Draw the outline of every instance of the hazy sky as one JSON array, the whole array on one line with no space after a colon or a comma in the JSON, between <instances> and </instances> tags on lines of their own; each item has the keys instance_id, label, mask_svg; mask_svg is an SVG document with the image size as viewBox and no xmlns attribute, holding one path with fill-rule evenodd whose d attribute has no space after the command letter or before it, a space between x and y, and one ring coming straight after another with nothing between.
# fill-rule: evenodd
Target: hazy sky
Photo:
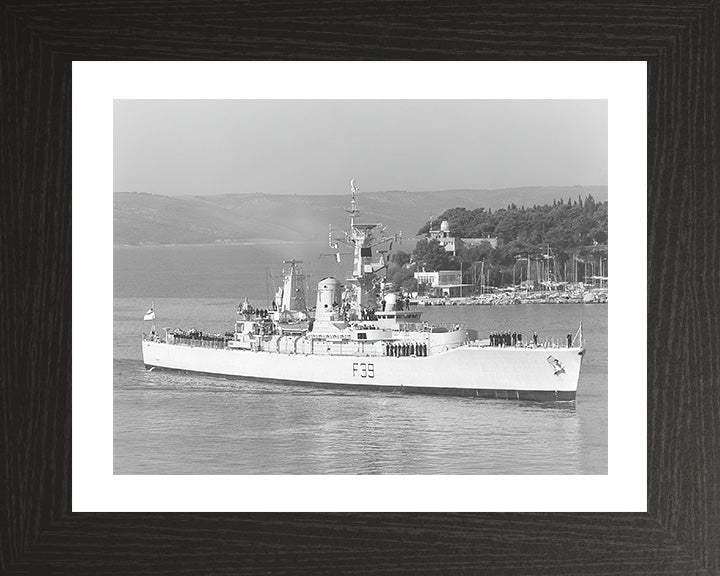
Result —
<instances>
[{"instance_id":1,"label":"hazy sky","mask_svg":"<svg viewBox=\"0 0 720 576\"><path fill-rule=\"evenodd\" d=\"M114 118L114 191L150 192L163 195L246 193L347 194L351 177L362 191L404 190L415 191L557 185L607 185L607 102L603 100L514 100L510 101L468 100L116 100Z\"/></svg>"}]
</instances>

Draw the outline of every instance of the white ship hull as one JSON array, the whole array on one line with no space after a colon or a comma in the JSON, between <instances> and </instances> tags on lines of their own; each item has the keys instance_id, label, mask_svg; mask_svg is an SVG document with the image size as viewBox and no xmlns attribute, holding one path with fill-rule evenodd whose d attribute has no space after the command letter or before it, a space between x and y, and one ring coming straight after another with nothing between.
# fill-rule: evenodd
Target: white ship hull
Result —
<instances>
[{"instance_id":1,"label":"white ship hull","mask_svg":"<svg viewBox=\"0 0 720 576\"><path fill-rule=\"evenodd\" d=\"M402 391L541 401L562 401L575 399L584 352L584 348L544 348L463 346L426 357L413 357L287 354L271 352L198 347L146 340L142 344L145 366L223 376L337 386L365 387L371 389L397 389Z\"/></svg>"}]
</instances>

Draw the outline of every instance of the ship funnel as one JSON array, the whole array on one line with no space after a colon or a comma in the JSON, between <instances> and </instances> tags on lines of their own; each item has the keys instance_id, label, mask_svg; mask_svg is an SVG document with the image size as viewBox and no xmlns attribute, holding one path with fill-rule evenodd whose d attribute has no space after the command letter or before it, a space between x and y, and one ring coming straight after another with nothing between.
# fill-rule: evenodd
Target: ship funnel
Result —
<instances>
[{"instance_id":1,"label":"ship funnel","mask_svg":"<svg viewBox=\"0 0 720 576\"><path fill-rule=\"evenodd\" d=\"M384 312L391 312L397 310L397 295L393 293L389 293L384 296L385 307L384 308Z\"/></svg>"},{"instance_id":2,"label":"ship funnel","mask_svg":"<svg viewBox=\"0 0 720 576\"><path fill-rule=\"evenodd\" d=\"M340 283L334 278L328 277L321 280L318 284L317 291L316 312L315 317L316 321L329 321L333 320L333 313L335 313L337 319L340 312L341 292L341 288Z\"/></svg>"}]
</instances>

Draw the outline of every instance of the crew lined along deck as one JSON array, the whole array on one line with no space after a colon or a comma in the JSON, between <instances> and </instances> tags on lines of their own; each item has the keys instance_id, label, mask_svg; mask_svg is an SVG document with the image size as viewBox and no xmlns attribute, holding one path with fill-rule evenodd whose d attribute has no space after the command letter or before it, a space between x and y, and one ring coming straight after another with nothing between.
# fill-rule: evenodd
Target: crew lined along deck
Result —
<instances>
[{"instance_id":1,"label":"crew lined along deck","mask_svg":"<svg viewBox=\"0 0 720 576\"><path fill-rule=\"evenodd\" d=\"M194 347L274 352L287 354L389 357L426 357L433 349L428 343L415 341L400 341L396 342L380 341L370 342L366 341L340 340L332 341L298 335L288 336L267 336L245 340L236 340L233 333L227 332L223 335L219 334L207 334L194 330L187 332L177 329L167 332L167 343ZM472 347L488 347L517 348L560 348L572 346L572 337L568 334L566 339L547 339L539 340L535 333L530 341L524 341L519 333L492 333L488 340L470 342L466 343ZM152 341L162 341L156 333L143 334L144 339ZM449 349L444 345L434 346L436 352Z\"/></svg>"},{"instance_id":2,"label":"crew lined along deck","mask_svg":"<svg viewBox=\"0 0 720 576\"><path fill-rule=\"evenodd\" d=\"M264 351L288 354L357 356L422 357L427 356L429 352L429 344L413 341L396 342L378 341L374 342L345 340L330 341L302 336L269 336L258 338L236 340L232 333L209 335L194 330L187 332L179 330L167 331L166 342L170 344L193 347L257 351ZM143 339L151 341L163 341L156 333L143 334ZM444 345L437 348L446 348Z\"/></svg>"},{"instance_id":3,"label":"crew lined along deck","mask_svg":"<svg viewBox=\"0 0 720 576\"><path fill-rule=\"evenodd\" d=\"M359 356L380 357L384 356L393 357L421 357L429 355L429 345L423 342L413 341L390 342L382 340L372 342L359 340L340 340L332 341L327 339L300 337L284 337L252 342L234 342L229 346L261 351L269 351L290 354L317 355ZM438 350L446 346L437 346Z\"/></svg>"},{"instance_id":4,"label":"crew lined along deck","mask_svg":"<svg viewBox=\"0 0 720 576\"><path fill-rule=\"evenodd\" d=\"M175 331L166 331L167 342L171 344L182 345L197 347L224 349L227 347L227 342L233 340L234 336L232 332L226 332L224 335L220 334L207 334L193 329L186 332L176 328ZM155 333L151 333L149 339L154 341L158 339Z\"/></svg>"},{"instance_id":5,"label":"crew lined along deck","mask_svg":"<svg viewBox=\"0 0 720 576\"><path fill-rule=\"evenodd\" d=\"M418 357L423 356L427 356L427 344L414 342L404 343L395 344L387 343L385 354L387 356L399 357L406 356L414 356Z\"/></svg>"},{"instance_id":6,"label":"crew lined along deck","mask_svg":"<svg viewBox=\"0 0 720 576\"><path fill-rule=\"evenodd\" d=\"M365 341L341 340L333 341L307 337L302 335L284 336L267 336L245 340L236 340L234 334L228 332L224 334L206 334L193 330L186 332L178 329L167 333L167 343L194 347L274 352L287 354L389 357L426 357L433 349L428 343L415 341L400 341L396 342L380 341L371 342ZM556 338L539 340L535 334L529 342L523 340L519 333L493 333L485 343L478 341L466 343L472 347L495 347L520 348L554 348L571 347L572 340L569 334L566 343ZM158 335L153 332L149 335L143 334L144 339L152 341L161 341ZM438 345L434 347L436 352L449 349L447 345Z\"/></svg>"},{"instance_id":7,"label":"crew lined along deck","mask_svg":"<svg viewBox=\"0 0 720 576\"><path fill-rule=\"evenodd\" d=\"M527 347L536 348L540 347L547 348L557 348L565 346L568 348L572 347L573 341L573 336L569 332L564 339L554 338L544 338L541 341L536 331L533 334L530 341L524 340L522 333L505 331L490 334L489 339L490 346L495 347Z\"/></svg>"}]
</instances>

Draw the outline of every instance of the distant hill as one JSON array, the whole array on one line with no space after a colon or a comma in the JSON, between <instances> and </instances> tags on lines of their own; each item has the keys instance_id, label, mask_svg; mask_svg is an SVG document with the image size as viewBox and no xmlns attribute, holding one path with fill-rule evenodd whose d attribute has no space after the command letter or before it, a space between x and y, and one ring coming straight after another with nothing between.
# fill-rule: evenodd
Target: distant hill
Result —
<instances>
[{"instance_id":1,"label":"distant hill","mask_svg":"<svg viewBox=\"0 0 720 576\"><path fill-rule=\"evenodd\" d=\"M135 192L115 192L114 197L114 243L118 245L203 244L260 240L303 241L322 240L327 237L328 225L342 228L347 222L345 210L349 204L349 196L314 196L251 194L173 197ZM425 192L396 191L359 193L360 221L384 223L390 232L402 231L409 240L428 219L454 207L499 209L513 204L526 207L550 203L554 200L591 196L600 201L607 200L607 186L574 186L570 187L528 187L493 190L456 190Z\"/></svg>"}]
</instances>

